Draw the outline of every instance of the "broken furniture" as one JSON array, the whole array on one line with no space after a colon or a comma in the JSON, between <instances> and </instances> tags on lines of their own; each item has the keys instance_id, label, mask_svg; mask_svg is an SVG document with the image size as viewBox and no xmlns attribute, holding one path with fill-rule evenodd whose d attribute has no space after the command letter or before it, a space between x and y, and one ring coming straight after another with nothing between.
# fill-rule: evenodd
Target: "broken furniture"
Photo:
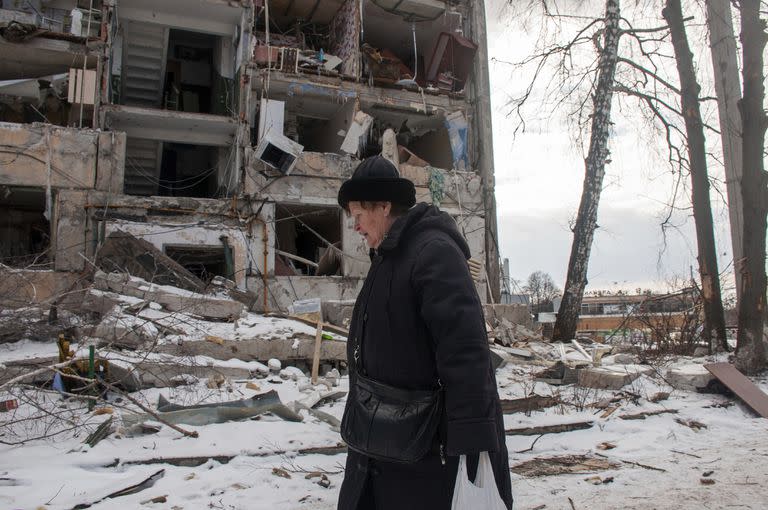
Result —
<instances>
[{"instance_id":1,"label":"broken furniture","mask_svg":"<svg viewBox=\"0 0 768 510\"><path fill-rule=\"evenodd\" d=\"M478 48L477 44L457 33L442 32L439 36L432 56L426 70L426 81L441 90L451 92L459 92L464 89L467 78L472 71L474 59Z\"/></svg>"},{"instance_id":2,"label":"broken furniture","mask_svg":"<svg viewBox=\"0 0 768 510\"><path fill-rule=\"evenodd\" d=\"M408 67L397 57L392 52L385 50L380 50L366 43L361 48L363 59L369 74L375 83L394 84L402 79L411 79L413 75Z\"/></svg>"},{"instance_id":3,"label":"broken furniture","mask_svg":"<svg viewBox=\"0 0 768 510\"><path fill-rule=\"evenodd\" d=\"M255 156L264 163L277 170L284 175L289 175L296 163L297 159L303 150L303 146L295 142L281 133L268 131L259 142L255 150Z\"/></svg>"}]
</instances>

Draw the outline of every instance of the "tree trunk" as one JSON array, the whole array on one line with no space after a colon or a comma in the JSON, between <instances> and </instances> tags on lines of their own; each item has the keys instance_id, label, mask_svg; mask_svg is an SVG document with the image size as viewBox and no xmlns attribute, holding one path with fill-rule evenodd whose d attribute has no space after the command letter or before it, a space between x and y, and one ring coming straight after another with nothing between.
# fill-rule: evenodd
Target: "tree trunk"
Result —
<instances>
[{"instance_id":1,"label":"tree trunk","mask_svg":"<svg viewBox=\"0 0 768 510\"><path fill-rule=\"evenodd\" d=\"M742 154L741 119L738 108L738 103L741 98L737 52L733 27L732 14L729 0L706 0L707 23L709 30L710 44L718 106L726 184L732 246L734 273L736 282L737 304L740 299L742 290L741 275L741 266L744 262L743 257L743 207L741 202Z\"/></svg>"},{"instance_id":2,"label":"tree trunk","mask_svg":"<svg viewBox=\"0 0 768 510\"><path fill-rule=\"evenodd\" d=\"M740 103L742 122L743 161L742 192L744 225L743 250L745 262L742 266L742 293L738 308L738 339L735 365L746 374L754 374L766 367L766 354L763 342L763 329L766 295L766 216L768 212L768 190L763 158L766 124L766 116L763 105L765 92L764 88L763 53L766 44L765 21L759 18L760 0L741 0L740 6L741 20L741 38L743 53L743 97Z\"/></svg>"},{"instance_id":3,"label":"tree trunk","mask_svg":"<svg viewBox=\"0 0 768 510\"><path fill-rule=\"evenodd\" d=\"M608 154L608 141L611 124L610 115L620 33L619 28L620 13L619 0L606 0L604 40L599 60L599 75L593 98L593 112L589 150L585 165L585 176L580 204L574 229L574 237L563 296L554 328L553 341L567 341L574 337L584 291L587 281L588 262L595 230L597 226L597 213Z\"/></svg>"},{"instance_id":4,"label":"tree trunk","mask_svg":"<svg viewBox=\"0 0 768 510\"><path fill-rule=\"evenodd\" d=\"M699 269L702 285L702 297L704 313L704 336L710 346L715 338L722 349L728 350L725 328L725 322L720 287L718 266L711 208L709 180L707 170L705 140L700 111L699 96L700 87L697 82L693 61L693 55L690 49L684 24L680 0L668 0L662 14L669 25L681 87L681 104L686 130L692 189L692 201L697 240Z\"/></svg>"}]
</instances>

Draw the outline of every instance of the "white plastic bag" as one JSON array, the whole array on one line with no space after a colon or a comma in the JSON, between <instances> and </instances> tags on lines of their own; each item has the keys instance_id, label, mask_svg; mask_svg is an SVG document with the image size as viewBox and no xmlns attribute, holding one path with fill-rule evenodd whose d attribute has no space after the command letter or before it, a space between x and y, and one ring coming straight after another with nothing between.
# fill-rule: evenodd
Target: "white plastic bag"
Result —
<instances>
[{"instance_id":1,"label":"white plastic bag","mask_svg":"<svg viewBox=\"0 0 768 510\"><path fill-rule=\"evenodd\" d=\"M474 484L469 480L466 459L466 455L461 455L455 485L451 510L508 510L498 492L488 452L481 452L479 456L479 462Z\"/></svg>"}]
</instances>

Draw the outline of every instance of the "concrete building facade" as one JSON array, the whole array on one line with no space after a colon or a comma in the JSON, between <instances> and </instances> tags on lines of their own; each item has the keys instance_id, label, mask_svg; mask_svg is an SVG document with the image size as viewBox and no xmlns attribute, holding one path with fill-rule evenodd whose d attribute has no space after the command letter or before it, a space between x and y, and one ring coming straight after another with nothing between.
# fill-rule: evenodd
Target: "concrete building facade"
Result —
<instances>
[{"instance_id":1,"label":"concrete building facade","mask_svg":"<svg viewBox=\"0 0 768 510\"><path fill-rule=\"evenodd\" d=\"M498 296L498 264L484 2L422 0L78 0L0 0L0 262L9 267L51 269L63 275L85 271L106 238L119 230L147 241L203 279L218 275L232 279L240 290L257 294L254 310L283 311L296 300L315 297L342 301L354 299L369 266L367 251L336 203L337 190L362 158L382 152L417 186L417 200L435 203L452 215L468 240L473 257L484 265L477 284L481 297Z\"/></svg>"}]
</instances>

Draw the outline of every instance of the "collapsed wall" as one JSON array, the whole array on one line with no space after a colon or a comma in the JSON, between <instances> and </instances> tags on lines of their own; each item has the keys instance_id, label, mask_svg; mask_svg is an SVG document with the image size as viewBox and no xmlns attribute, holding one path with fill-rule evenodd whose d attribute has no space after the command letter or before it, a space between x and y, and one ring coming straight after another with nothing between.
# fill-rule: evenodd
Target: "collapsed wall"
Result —
<instances>
[{"instance_id":1,"label":"collapsed wall","mask_svg":"<svg viewBox=\"0 0 768 510\"><path fill-rule=\"evenodd\" d=\"M57 57L41 61L39 70L28 71L19 63L0 63L0 75L20 82L0 88L0 104L11 105L22 99L24 111L41 110L45 124L29 124L29 116L8 114L13 123L0 124L3 150L21 151L0 172L0 204L17 225L0 233L17 248L0 255L0 262L19 268L34 265L61 273L85 272L110 234L123 232L142 239L206 282L218 276L232 281L238 290L256 295L252 310L285 311L297 300L319 297L342 305L354 300L369 266L367 250L336 203L337 190L362 158L383 152L417 188L417 200L436 204L455 218L475 258L488 269L477 272L477 288L483 300L495 285L492 253L489 264L487 227L489 158L479 147L491 135L489 123L480 121L475 95L487 89L484 75L475 71L485 57L482 2L403 1L394 9L370 0L271 2L268 12L262 2L206 0L180 10L174 1L151 6L136 0L98 2L90 34L64 23L51 29L57 39L0 40L0 54L28 52L42 44ZM4 19L21 16L30 24L41 22L21 8L3 9ZM59 105L68 115L51 115ZM68 57L78 65L62 66Z\"/></svg>"}]
</instances>

